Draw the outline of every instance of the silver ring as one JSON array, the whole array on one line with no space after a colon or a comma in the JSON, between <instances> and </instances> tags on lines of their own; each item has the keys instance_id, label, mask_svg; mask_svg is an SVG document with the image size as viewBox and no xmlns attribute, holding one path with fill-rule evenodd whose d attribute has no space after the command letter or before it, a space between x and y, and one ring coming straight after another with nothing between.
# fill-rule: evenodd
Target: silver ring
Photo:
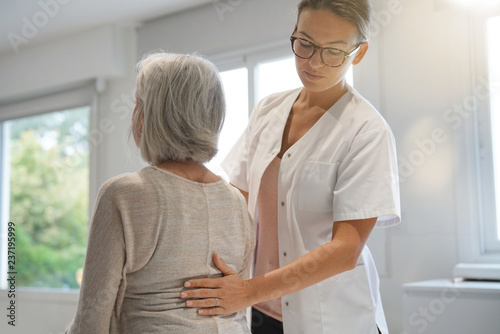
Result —
<instances>
[{"instance_id":1,"label":"silver ring","mask_svg":"<svg viewBox=\"0 0 500 334\"><path fill-rule=\"evenodd\" d=\"M218 307L219 305L219 299L217 298L215 298L216 302L215 307Z\"/></svg>"}]
</instances>

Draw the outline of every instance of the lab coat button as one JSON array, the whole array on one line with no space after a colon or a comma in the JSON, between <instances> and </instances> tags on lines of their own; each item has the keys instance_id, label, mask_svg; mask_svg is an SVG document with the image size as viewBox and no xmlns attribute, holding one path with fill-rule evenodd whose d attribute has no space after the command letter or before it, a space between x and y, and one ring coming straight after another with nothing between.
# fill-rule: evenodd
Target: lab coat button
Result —
<instances>
[{"instance_id":1,"label":"lab coat button","mask_svg":"<svg viewBox=\"0 0 500 334\"><path fill-rule=\"evenodd\" d=\"M291 153L288 153L287 156L289 159L291 157Z\"/></svg>"},{"instance_id":2,"label":"lab coat button","mask_svg":"<svg viewBox=\"0 0 500 334\"><path fill-rule=\"evenodd\" d=\"M285 202L281 202L281 204L284 208L285 205Z\"/></svg>"},{"instance_id":3,"label":"lab coat button","mask_svg":"<svg viewBox=\"0 0 500 334\"><path fill-rule=\"evenodd\" d=\"M289 306L289 302L287 301L285 301L285 306Z\"/></svg>"},{"instance_id":4,"label":"lab coat button","mask_svg":"<svg viewBox=\"0 0 500 334\"><path fill-rule=\"evenodd\" d=\"M283 256L287 257L285 256L287 256L287 252L285 250L283 253Z\"/></svg>"}]
</instances>

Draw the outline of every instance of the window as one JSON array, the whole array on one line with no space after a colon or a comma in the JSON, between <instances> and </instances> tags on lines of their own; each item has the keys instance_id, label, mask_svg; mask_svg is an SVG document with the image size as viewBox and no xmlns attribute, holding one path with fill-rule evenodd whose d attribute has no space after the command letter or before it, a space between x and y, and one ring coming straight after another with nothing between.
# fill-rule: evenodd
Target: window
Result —
<instances>
[{"instance_id":1,"label":"window","mask_svg":"<svg viewBox=\"0 0 500 334\"><path fill-rule=\"evenodd\" d=\"M498 37L500 34L500 16L489 19L486 24L487 29L487 49L489 86L490 100L491 135L494 172L494 180L496 208L496 222L485 227L485 240L487 249L500 249L497 244L500 244L500 130L500 92L498 84L500 81L500 46L498 42Z\"/></svg>"},{"instance_id":2,"label":"window","mask_svg":"<svg viewBox=\"0 0 500 334\"><path fill-rule=\"evenodd\" d=\"M210 170L216 174L227 178L225 173L220 165L225 156L227 155L234 144L243 132L248 122L248 70L245 68L237 68L237 69L226 71L220 73L224 88L226 103L226 115L223 128L220 135L218 148L219 150L217 154L207 165Z\"/></svg>"},{"instance_id":3,"label":"window","mask_svg":"<svg viewBox=\"0 0 500 334\"><path fill-rule=\"evenodd\" d=\"M271 56L261 55L255 60L246 62L246 68L242 64L234 65L231 69L221 71L220 73L224 88L226 101L226 116L224 124L219 140L219 150L217 155L209 162L206 165L211 171L223 177L227 180L227 176L221 166L223 160L245 129L248 123L249 111L259 101L263 98L273 93L279 92L301 87L302 84L296 72L294 56L276 56L273 52ZM347 81L352 87L353 83L352 66L347 75ZM290 54L287 46L285 54Z\"/></svg>"},{"instance_id":4,"label":"window","mask_svg":"<svg viewBox=\"0 0 500 334\"><path fill-rule=\"evenodd\" d=\"M257 102L263 98L273 93L287 90L303 86L297 74L295 64L295 57L291 56L283 59L268 61L257 64L256 69L256 88L255 101ZM353 76L352 65L346 77L346 79L349 85L353 86Z\"/></svg>"},{"instance_id":5,"label":"window","mask_svg":"<svg viewBox=\"0 0 500 334\"><path fill-rule=\"evenodd\" d=\"M473 94L466 97L465 101L470 101L471 108L474 112L470 122L464 122L461 128L457 131L464 153L458 164L457 197L457 219L459 223L460 262L485 263L498 262L500 258L500 139L499 135L500 127L499 109L500 95L500 50L498 44L498 35L500 31L500 13L496 14L491 10L489 16L485 17L484 13L472 17L471 24L471 60L472 76L471 85Z\"/></svg>"},{"instance_id":6,"label":"window","mask_svg":"<svg viewBox=\"0 0 500 334\"><path fill-rule=\"evenodd\" d=\"M249 109L259 100L268 95L273 93L290 89L300 87L301 83L296 73L293 56L285 59L281 59L258 63L254 66L242 67L230 70L224 71L220 73L224 87L226 102L226 117L219 141L219 149L218 153L207 165L213 172L227 179L227 176L221 166L221 162L228 153L245 129L248 123L249 115ZM249 105L250 96L253 91L256 99L253 104ZM254 80L247 74L252 71Z\"/></svg>"},{"instance_id":7,"label":"window","mask_svg":"<svg viewBox=\"0 0 500 334\"><path fill-rule=\"evenodd\" d=\"M256 87L255 102L259 101L263 98L273 93L301 87L302 85L295 68L295 61L294 57L288 57L288 58L263 62L256 65Z\"/></svg>"},{"instance_id":8,"label":"window","mask_svg":"<svg viewBox=\"0 0 500 334\"><path fill-rule=\"evenodd\" d=\"M0 149L2 160L1 171L1 201L0 209L4 232L7 222L13 222L15 226L15 242L17 285L21 287L54 288L79 288L78 275L83 265L86 248L87 229L89 218L89 148L88 135L90 106L52 112L0 122L1 134ZM6 247L6 234L2 232L2 254ZM7 263L0 260L2 274L6 273Z\"/></svg>"}]
</instances>

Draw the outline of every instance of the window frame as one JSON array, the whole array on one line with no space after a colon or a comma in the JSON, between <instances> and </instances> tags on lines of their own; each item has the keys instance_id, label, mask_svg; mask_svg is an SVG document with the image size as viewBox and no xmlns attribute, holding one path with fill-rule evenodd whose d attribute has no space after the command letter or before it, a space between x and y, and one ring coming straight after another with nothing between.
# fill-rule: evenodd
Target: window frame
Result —
<instances>
[{"instance_id":1,"label":"window frame","mask_svg":"<svg viewBox=\"0 0 500 334\"><path fill-rule=\"evenodd\" d=\"M492 140L491 97L484 100L479 99L479 125L479 144L480 150L479 154L481 182L482 191L481 202L483 206L480 225L481 232L482 250L482 254L493 254L497 253L500 258L500 241L496 236L499 222L497 222L497 210L495 197L500 195L495 193L495 187L494 182L488 181L500 178L500 174L495 176L494 171L493 143ZM491 84L490 79L488 62L489 60L487 34L487 21L491 18L500 16L500 12L489 16L476 18L474 24L476 33L475 44L471 50L474 50L479 61L475 61L474 73L476 81L483 80L481 78L488 80L487 82ZM485 83L477 82L474 86L475 90L478 85ZM474 91L475 95L479 95L481 92Z\"/></svg>"},{"instance_id":2,"label":"window frame","mask_svg":"<svg viewBox=\"0 0 500 334\"><path fill-rule=\"evenodd\" d=\"M480 184L482 188L482 201L483 207L482 220L480 224L481 232L482 250L484 254L493 253L500 253L500 241L497 237L497 227L499 223L497 220L497 212L500 208L496 208L496 197L500 195L495 192L495 182L487 181L500 178L500 175L495 175L495 168L493 138L492 133L493 133L491 113L492 113L491 96L488 99L479 101L479 128L480 154L479 158L481 163L480 175L482 176ZM476 78L485 78L491 85L488 62L489 60L487 34L487 20L490 18L486 18L480 25L483 38L478 46L480 51L475 51L484 53L480 59L484 59L484 62L480 61L476 61ZM492 94L489 86L488 89L488 95ZM480 92L474 92L476 96Z\"/></svg>"},{"instance_id":3,"label":"window frame","mask_svg":"<svg viewBox=\"0 0 500 334\"><path fill-rule=\"evenodd\" d=\"M493 152L490 98L480 98L484 93L485 82L489 81L487 38L486 23L489 18L499 16L500 12L491 12L487 14L469 13L470 31L469 42L470 48L471 70L470 79L472 96L477 97L476 109L471 122L464 122L462 129L457 135L457 145L463 149L457 160L456 187L459 258L460 262L479 263L492 263L500 261L500 240L494 240L492 236L496 230L496 210L500 210L496 206L495 200L494 177Z\"/></svg>"},{"instance_id":4,"label":"window frame","mask_svg":"<svg viewBox=\"0 0 500 334\"><path fill-rule=\"evenodd\" d=\"M248 103L249 117L258 101L255 101L255 83L256 85L255 71L256 65L261 62L270 61L275 60L293 55L288 39L272 43L271 43L249 48L242 49L220 54L216 54L208 57L217 67L219 71L226 71L244 67L246 67L248 72Z\"/></svg>"},{"instance_id":5,"label":"window frame","mask_svg":"<svg viewBox=\"0 0 500 334\"><path fill-rule=\"evenodd\" d=\"M0 105L0 155L1 159L0 172L0 254L0 291L5 290L7 286L7 247L5 247L7 236L7 225L10 220L9 200L10 196L9 182L5 182L5 176L8 175L7 170L9 166L7 157L8 153L5 147L6 138L7 134L4 125L6 121L35 116L63 110L72 109L85 106L90 106L89 121L89 130L97 128L98 121L96 116L97 96L94 86L92 82L87 82L79 85L49 93L24 99L19 99ZM97 167L97 148L89 144L89 201L88 205L89 215L89 224L93 208L91 204L95 202L99 186L98 182ZM73 289L51 289L31 287L21 288L33 291L73 291Z\"/></svg>"}]
</instances>

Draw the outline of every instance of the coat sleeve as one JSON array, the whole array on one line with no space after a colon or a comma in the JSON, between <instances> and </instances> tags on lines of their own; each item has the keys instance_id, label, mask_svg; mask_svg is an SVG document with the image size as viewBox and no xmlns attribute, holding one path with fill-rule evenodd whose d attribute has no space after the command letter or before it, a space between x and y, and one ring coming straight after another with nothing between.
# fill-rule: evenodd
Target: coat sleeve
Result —
<instances>
[{"instance_id":1,"label":"coat sleeve","mask_svg":"<svg viewBox=\"0 0 500 334\"><path fill-rule=\"evenodd\" d=\"M390 130L386 128L380 128L361 134L355 138L348 153L339 166L337 180L334 191L333 202L334 221L364 219L378 217L376 227L387 227L400 223L400 207L397 159L394 139Z\"/></svg>"},{"instance_id":2,"label":"coat sleeve","mask_svg":"<svg viewBox=\"0 0 500 334\"><path fill-rule=\"evenodd\" d=\"M124 236L120 213L114 201L112 188L105 185L100 189L89 231L88 243L78 304L76 314L66 333L109 333L113 313L120 285L122 281L122 274L125 261L125 245Z\"/></svg>"}]
</instances>

